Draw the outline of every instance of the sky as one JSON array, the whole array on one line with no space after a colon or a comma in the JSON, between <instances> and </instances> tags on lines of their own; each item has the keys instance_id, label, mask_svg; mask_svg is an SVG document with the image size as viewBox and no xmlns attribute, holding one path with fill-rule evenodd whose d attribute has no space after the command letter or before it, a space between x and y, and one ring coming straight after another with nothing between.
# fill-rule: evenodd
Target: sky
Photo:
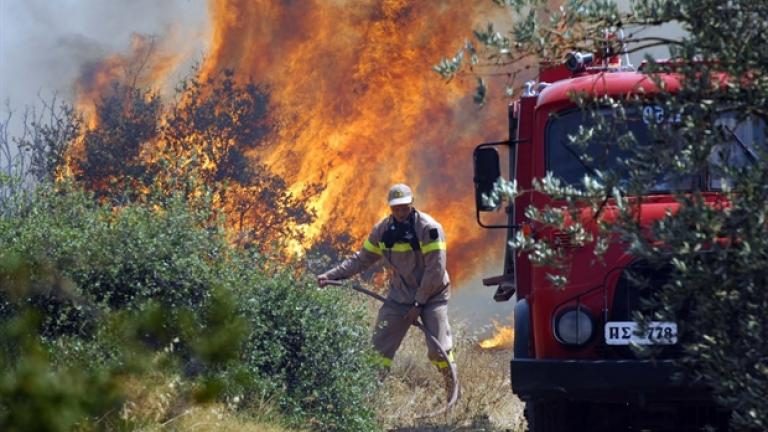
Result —
<instances>
[{"instance_id":1,"label":"sky","mask_svg":"<svg viewBox=\"0 0 768 432\"><path fill-rule=\"evenodd\" d=\"M75 80L83 66L111 54L127 52L132 33L156 36L178 42L192 59L199 60L204 52L207 30L206 0L0 0L0 113L7 113L6 101L17 114L25 106L38 104L38 96L48 99L55 94L67 99L71 97Z\"/></svg>"}]
</instances>

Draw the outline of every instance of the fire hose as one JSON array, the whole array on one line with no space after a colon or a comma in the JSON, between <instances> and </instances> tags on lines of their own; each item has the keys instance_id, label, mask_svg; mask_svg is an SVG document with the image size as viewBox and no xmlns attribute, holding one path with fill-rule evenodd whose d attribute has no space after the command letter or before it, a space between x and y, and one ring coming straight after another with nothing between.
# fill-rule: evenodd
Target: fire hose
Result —
<instances>
[{"instance_id":1,"label":"fire hose","mask_svg":"<svg viewBox=\"0 0 768 432\"><path fill-rule=\"evenodd\" d=\"M452 385L450 397L446 405L438 410L421 415L416 418L427 418L436 416L448 412L454 405L458 398L459 387L456 368L454 363L450 361L447 351L443 347L435 336L430 333L426 327L417 319L411 325L419 328L438 350L440 354L447 363L450 370ZM386 303L387 299L380 295L374 292L364 288L356 284L350 287L356 291L360 292L381 302ZM339 280L326 280L325 283L329 285L342 286L343 282Z\"/></svg>"}]
</instances>

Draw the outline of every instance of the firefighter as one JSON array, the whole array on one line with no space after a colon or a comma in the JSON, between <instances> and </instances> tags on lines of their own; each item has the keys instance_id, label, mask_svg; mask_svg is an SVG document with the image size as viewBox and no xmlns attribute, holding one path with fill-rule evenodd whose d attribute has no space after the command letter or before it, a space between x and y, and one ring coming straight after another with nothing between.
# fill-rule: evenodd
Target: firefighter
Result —
<instances>
[{"instance_id":1,"label":"firefighter","mask_svg":"<svg viewBox=\"0 0 768 432\"><path fill-rule=\"evenodd\" d=\"M382 258L387 262L390 271L388 299L379 309L372 341L375 349L379 352L384 365L390 366L395 354L412 323L420 317L428 332L433 335L448 354L448 358L443 358L435 344L427 338L428 357L444 377L446 390L450 399L453 389L450 367L455 367L452 351L452 337L448 319L448 302L450 295L450 282L446 267L446 241L442 226L429 215L413 208L413 192L406 184L396 184L389 189L388 198L391 214L376 224L360 250L329 271L317 276L317 282L320 287L327 285L328 281L345 279L365 270Z\"/></svg>"}]
</instances>

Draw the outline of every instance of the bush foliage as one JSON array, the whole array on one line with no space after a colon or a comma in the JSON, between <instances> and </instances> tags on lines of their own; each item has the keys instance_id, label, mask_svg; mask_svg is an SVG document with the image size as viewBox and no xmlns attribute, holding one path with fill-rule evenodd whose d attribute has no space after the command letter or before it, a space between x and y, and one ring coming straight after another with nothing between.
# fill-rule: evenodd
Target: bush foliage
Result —
<instances>
[{"instance_id":1,"label":"bush foliage","mask_svg":"<svg viewBox=\"0 0 768 432\"><path fill-rule=\"evenodd\" d=\"M117 208L98 203L94 196L71 185L42 186L29 199L17 203L0 222L0 280L2 300L0 315L5 326L23 330L2 332L4 376L0 390L0 418L4 430L67 430L75 424L90 428L126 426L119 416L121 377L155 368L175 371L188 379L190 399L237 398L242 404L267 398L275 402L290 421L320 430L368 430L375 427L369 398L375 387L367 340L368 327L361 311L350 306L343 292L313 290L313 282L287 264L232 246L210 211L192 210L183 199L168 199L163 208L134 203Z\"/></svg>"}]
</instances>

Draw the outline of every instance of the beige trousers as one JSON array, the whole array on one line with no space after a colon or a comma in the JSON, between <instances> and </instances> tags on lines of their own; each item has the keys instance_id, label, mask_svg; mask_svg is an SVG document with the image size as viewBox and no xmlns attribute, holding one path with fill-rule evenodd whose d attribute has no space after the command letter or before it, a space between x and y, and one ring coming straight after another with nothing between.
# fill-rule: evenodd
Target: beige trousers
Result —
<instances>
[{"instance_id":1,"label":"beige trousers","mask_svg":"<svg viewBox=\"0 0 768 432\"><path fill-rule=\"evenodd\" d=\"M379 310L373 336L373 346L384 358L389 360L393 359L396 352L410 327L403 319L404 315L411 309L411 305L402 305L387 301ZM452 337L448 317L448 309L447 302L437 302L423 306L420 318L427 330L437 339L444 350L448 351L452 350ZM435 362L444 362L439 350L429 338L425 335L429 359Z\"/></svg>"}]
</instances>

